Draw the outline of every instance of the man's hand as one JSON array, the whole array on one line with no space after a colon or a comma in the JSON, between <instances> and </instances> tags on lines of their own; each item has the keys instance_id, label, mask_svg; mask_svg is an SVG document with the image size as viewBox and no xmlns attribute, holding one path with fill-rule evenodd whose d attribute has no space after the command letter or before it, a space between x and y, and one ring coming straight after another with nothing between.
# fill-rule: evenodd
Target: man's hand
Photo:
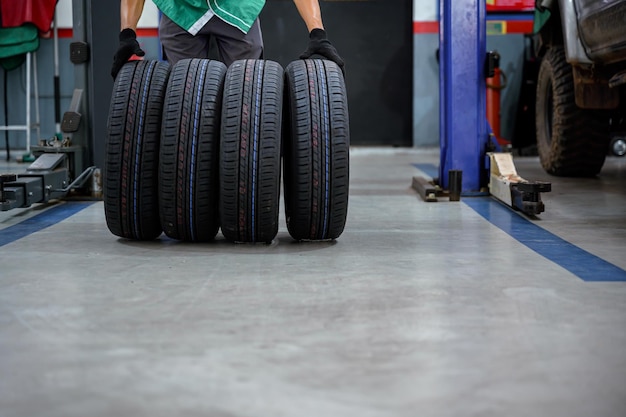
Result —
<instances>
[{"instance_id":1,"label":"man's hand","mask_svg":"<svg viewBox=\"0 0 626 417\"><path fill-rule=\"evenodd\" d=\"M120 45L114 57L111 73L114 80L122 67L133 55L141 56L139 57L145 56L145 52L141 49L136 37L136 33L133 29L127 28L120 32L119 37Z\"/></svg>"},{"instance_id":2,"label":"man's hand","mask_svg":"<svg viewBox=\"0 0 626 417\"><path fill-rule=\"evenodd\" d=\"M337 51L327 38L326 33L323 29L313 29L310 33L310 39L308 49L300 55L300 59L307 59L316 54L324 57L336 63L340 67L343 73L345 64L343 60L339 55Z\"/></svg>"}]
</instances>

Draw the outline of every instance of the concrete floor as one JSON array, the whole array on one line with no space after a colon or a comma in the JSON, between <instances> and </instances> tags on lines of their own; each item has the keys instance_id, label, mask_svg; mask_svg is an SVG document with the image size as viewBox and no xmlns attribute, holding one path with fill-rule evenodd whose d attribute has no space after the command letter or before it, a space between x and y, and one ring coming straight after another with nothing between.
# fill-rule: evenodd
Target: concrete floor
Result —
<instances>
[{"instance_id":1,"label":"concrete floor","mask_svg":"<svg viewBox=\"0 0 626 417\"><path fill-rule=\"evenodd\" d=\"M549 178L541 169L537 158L516 158L517 171L527 179L552 181L553 192L542 195L547 211L532 221L489 198L462 198L461 202L424 203L410 187L412 176L425 174L412 164L438 164L438 150L386 149L352 149L349 217L344 234L334 243L293 243L282 220L279 235L272 245L233 245L221 239L209 244L184 244L163 237L151 243L120 240L106 229L102 202L69 202L0 213L0 304L0 417L190 416L269 417L490 416L617 417L626 415L626 158L609 158L600 176L594 179Z\"/></svg>"}]
</instances>

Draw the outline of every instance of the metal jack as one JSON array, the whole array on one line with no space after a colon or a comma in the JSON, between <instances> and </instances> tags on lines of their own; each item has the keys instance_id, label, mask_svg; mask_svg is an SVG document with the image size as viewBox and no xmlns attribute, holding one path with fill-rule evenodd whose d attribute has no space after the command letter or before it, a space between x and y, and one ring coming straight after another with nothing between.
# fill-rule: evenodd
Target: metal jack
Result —
<instances>
[{"instance_id":1,"label":"metal jack","mask_svg":"<svg viewBox=\"0 0 626 417\"><path fill-rule=\"evenodd\" d=\"M70 176L67 166L67 155L62 153L56 154L46 153L39 156L28 168L24 174L6 174L0 175L0 211L6 211L16 208L25 208L36 203L44 203L54 199L59 199L64 197L73 189L81 187L93 173L95 167L89 167L73 181L69 181Z\"/></svg>"}]
</instances>

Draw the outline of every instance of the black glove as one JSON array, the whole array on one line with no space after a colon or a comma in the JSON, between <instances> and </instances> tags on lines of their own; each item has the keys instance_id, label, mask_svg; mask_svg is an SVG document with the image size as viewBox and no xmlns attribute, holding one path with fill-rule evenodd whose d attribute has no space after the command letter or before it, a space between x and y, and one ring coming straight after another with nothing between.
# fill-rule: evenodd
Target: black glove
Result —
<instances>
[{"instance_id":1,"label":"black glove","mask_svg":"<svg viewBox=\"0 0 626 417\"><path fill-rule=\"evenodd\" d=\"M310 39L308 49L300 55L300 59L307 59L316 54L324 57L334 62L344 71L345 64L343 60L339 55L337 51L327 38L326 33L323 29L314 29L310 32L309 39Z\"/></svg>"},{"instance_id":2,"label":"black glove","mask_svg":"<svg viewBox=\"0 0 626 417\"><path fill-rule=\"evenodd\" d=\"M141 56L139 57L145 56L145 52L140 48L134 29L126 28L120 32L119 37L120 44L118 49L114 56L111 73L114 80L122 67L133 55Z\"/></svg>"}]
</instances>

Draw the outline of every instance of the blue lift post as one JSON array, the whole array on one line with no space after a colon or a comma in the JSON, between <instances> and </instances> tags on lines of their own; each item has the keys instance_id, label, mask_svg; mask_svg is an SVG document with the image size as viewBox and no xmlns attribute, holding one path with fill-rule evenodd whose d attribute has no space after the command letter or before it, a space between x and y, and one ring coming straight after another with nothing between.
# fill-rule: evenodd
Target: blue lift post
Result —
<instances>
[{"instance_id":1,"label":"blue lift post","mask_svg":"<svg viewBox=\"0 0 626 417\"><path fill-rule=\"evenodd\" d=\"M505 204L534 217L545 210L539 193L551 191L551 184L544 182L530 182L518 176L514 170L511 154L488 152L489 130L486 115L486 78L488 70L488 59L486 49L486 2L482 0L453 0L440 0L440 48L439 52L440 82L440 156L439 177L436 185L420 177L413 177L413 186L426 201L437 201L437 197L447 193L450 201L458 201L461 196L480 196L492 194ZM500 171L505 168L511 172L504 176ZM449 179L462 177L462 182ZM491 143L493 150L497 150L496 144Z\"/></svg>"},{"instance_id":2,"label":"blue lift post","mask_svg":"<svg viewBox=\"0 0 626 417\"><path fill-rule=\"evenodd\" d=\"M439 185L445 190L449 189L449 170L462 170L461 196L487 195L486 152L488 137L486 118L486 88L485 73L486 51L486 8L484 0L440 0L440 152Z\"/></svg>"}]
</instances>

